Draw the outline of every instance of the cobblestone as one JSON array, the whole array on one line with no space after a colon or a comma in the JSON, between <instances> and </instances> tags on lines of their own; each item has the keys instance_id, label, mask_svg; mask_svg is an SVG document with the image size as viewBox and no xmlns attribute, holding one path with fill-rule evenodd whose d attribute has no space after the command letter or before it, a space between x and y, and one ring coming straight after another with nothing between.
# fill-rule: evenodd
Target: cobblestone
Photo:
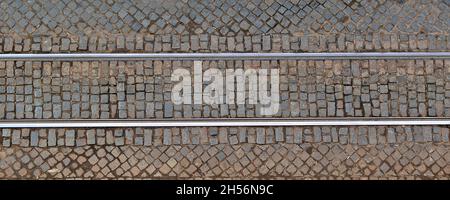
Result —
<instances>
[{"instance_id":1,"label":"cobblestone","mask_svg":"<svg viewBox=\"0 0 450 200\"><path fill-rule=\"evenodd\" d=\"M310 52L401 51L448 51L450 47L448 23L449 4L439 0L428 2L416 0L406 1L300 1L296 0L276 1L135 1L95 1L94 3L8 0L0 2L0 37L0 53L115 52ZM365 179L436 179L449 177L448 126L387 126L359 127L228 127L91 129L2 129L0 140L0 178L14 179L85 178L103 179L122 178L255 178L261 177L301 179L342 178ZM40 62L2 61L0 65L0 120L43 119L116 119L123 118L138 119L228 117L257 117L256 106L248 105L205 106L173 105L170 95L170 74L177 66L192 69L193 62L152 61L138 62ZM431 60L289 61L272 61L268 62L214 61L203 63L208 67L239 69L266 67L281 69L280 96L282 101L279 112L271 117L450 117L449 84L450 60Z\"/></svg>"},{"instance_id":2,"label":"cobblestone","mask_svg":"<svg viewBox=\"0 0 450 200\"><path fill-rule=\"evenodd\" d=\"M121 146L124 145L139 146L178 145L182 144L187 145L208 144L212 145L221 144L230 144L234 145L239 144L254 143L263 145L266 144L284 144L295 143L299 144L303 143L307 144L330 143L351 144L365 146L369 145L388 144L400 144L407 142L448 144L449 127L444 126L387 126L367 127L363 126L355 127L317 127L275 127L265 128L259 127L255 128L251 127L237 129L232 127L186 128L179 129L175 128L166 128L162 129L154 128L137 128L115 129L108 130L102 129L61 129L57 130L53 129L22 129L2 129L2 134L0 138L3 142L0 146L7 147L14 146L29 147L46 145L50 147L55 146L61 147L75 145L79 147L90 145L104 146L113 144Z\"/></svg>"},{"instance_id":3,"label":"cobblestone","mask_svg":"<svg viewBox=\"0 0 450 200\"><path fill-rule=\"evenodd\" d=\"M324 40L322 45L313 48L307 44L317 36L313 35L297 36L287 34L257 35L248 36L247 46L239 41L243 37L237 36L224 40L223 45L219 49L217 38L224 38L217 35L207 35L206 40L200 42L197 38L205 36L204 34L196 35L191 35L191 40L184 44L183 48L178 48L180 41L174 38L183 38L183 35L174 35L168 39L164 48L160 48L160 42L157 40L140 40L144 35L128 36L124 35L110 36L118 38L110 43L111 47L103 50L97 48L98 43L89 43L81 45L71 45L71 48L67 49L67 44L74 44L83 43L87 40L107 40L107 36L83 36L78 38L66 37L61 38L62 43L54 45L54 52L76 52L80 51L99 52L115 52L119 51L128 52L193 52L200 50L204 52L215 52L219 51L238 52L257 52L261 51L272 52L298 52L297 44L301 42L300 50L310 52L339 52L346 51L350 52L354 51L354 46L359 41L355 38L351 38L339 48L334 48L335 40L339 40L344 34L340 33L330 33L325 36L330 39ZM420 48L414 44L417 33L409 33L410 36L402 51L417 51L436 50L429 47ZM23 38L9 39L14 41L12 42L13 49L2 50L6 52L35 52L44 51L40 49L21 49L22 44ZM397 50L390 46L385 46L375 51L390 51ZM441 37L438 35L431 34L426 39L431 41ZM401 36L391 32L388 37L397 38ZM445 37L441 43L449 43L450 37ZM129 47L125 48L125 37L129 38L127 43ZM144 48L138 47L142 44L148 48ZM450 49L446 47L438 50L447 50ZM368 45L377 41L368 41ZM4 36L4 40L10 37ZM384 85L381 90L385 91ZM366 33L372 35L376 33ZM40 39L40 43L45 42ZM305 43L300 41L305 40Z\"/></svg>"},{"instance_id":4,"label":"cobblestone","mask_svg":"<svg viewBox=\"0 0 450 200\"><path fill-rule=\"evenodd\" d=\"M342 179L349 177L356 179L447 179L450 172L448 168L449 160L448 146L444 146L429 144L404 143L393 147L384 145L370 146L361 146L334 144L314 144L310 146L301 146L294 144L281 144L276 147L272 145L243 144L231 146L227 144L186 146L161 146L157 147L107 146L63 147L42 148L38 147L19 149L12 151L6 151L2 148L1 161L8 161L2 164L1 179L74 179L94 179L155 178L206 179L252 179L262 176L270 178L309 179ZM210 161L197 163L193 158L202 158ZM33 172L28 170L20 170L25 167L35 169ZM222 152L227 149L234 149L226 154ZM265 152L265 157L258 156L261 152ZM75 166L86 166L81 169ZM70 162L72 167L66 167ZM232 165L225 163L240 163ZM429 164L428 160L435 160ZM140 170L133 170L134 166ZM269 170L257 170L264 168Z\"/></svg>"},{"instance_id":5,"label":"cobblestone","mask_svg":"<svg viewBox=\"0 0 450 200\"><path fill-rule=\"evenodd\" d=\"M1 69L6 73L0 73L0 87L6 90L6 94L0 97L0 119L14 119L33 118L37 119L88 118L114 119L121 118L163 118L224 117L228 116L245 117L254 117L256 109L249 104L236 106L220 105L219 109L206 105L201 108L189 105L178 106L172 103L169 92L174 83L165 80L170 79L171 71L179 65L176 61L164 61L164 71L157 61L146 61L146 65L159 67L145 69L146 74L158 74L158 76L147 78L143 75L144 69L138 74L133 70L121 70L143 65L132 62L111 62L103 63L108 69L116 72L112 74L103 72L92 74L88 73L87 69L98 69L98 62L63 62L62 65L55 63L51 65L47 62L24 62L2 62ZM288 61L273 61L270 66L287 72L289 84L280 83L280 94L282 102L279 111L271 117L419 117L449 117L450 107L445 99L450 87L446 86L446 72L450 71L450 60L423 61L419 60L380 61L326 61ZM334 71L344 66L352 66L345 71L347 79ZM241 66L241 61L231 61L224 63L225 67ZM25 66L26 76L14 76L12 69L16 68L18 74ZM264 66L266 62L254 61L252 66ZM208 65L215 66L222 62L212 61ZM71 86L60 85L61 80ZM185 62L185 66L190 66L193 62ZM29 65L34 65L32 70L26 69ZM410 63L413 67L407 67ZM46 84L51 82L51 86ZM426 71L427 75L422 74Z\"/></svg>"}]
</instances>

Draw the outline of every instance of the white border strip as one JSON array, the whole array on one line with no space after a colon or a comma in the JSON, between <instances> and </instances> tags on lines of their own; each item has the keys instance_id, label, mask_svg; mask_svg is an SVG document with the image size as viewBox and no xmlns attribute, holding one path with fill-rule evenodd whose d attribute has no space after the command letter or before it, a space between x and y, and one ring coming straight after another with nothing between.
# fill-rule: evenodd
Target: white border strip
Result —
<instances>
[{"instance_id":1,"label":"white border strip","mask_svg":"<svg viewBox=\"0 0 450 200\"><path fill-rule=\"evenodd\" d=\"M450 52L339 52L335 53L327 52L321 53L82 53L32 54L0 54L0 60L7 61L19 60L24 61L96 61L129 60L339 60L348 59L352 60L383 59L450 59Z\"/></svg>"},{"instance_id":2,"label":"white border strip","mask_svg":"<svg viewBox=\"0 0 450 200\"><path fill-rule=\"evenodd\" d=\"M281 126L396 126L411 125L415 126L430 125L450 125L450 118L375 118L370 118L300 118L302 119L294 118L229 118L207 119L178 119L156 120L122 120L118 119L96 120L87 119L83 120L61 120L57 119L53 120L0 120L0 128L109 128L132 127L258 127Z\"/></svg>"}]
</instances>

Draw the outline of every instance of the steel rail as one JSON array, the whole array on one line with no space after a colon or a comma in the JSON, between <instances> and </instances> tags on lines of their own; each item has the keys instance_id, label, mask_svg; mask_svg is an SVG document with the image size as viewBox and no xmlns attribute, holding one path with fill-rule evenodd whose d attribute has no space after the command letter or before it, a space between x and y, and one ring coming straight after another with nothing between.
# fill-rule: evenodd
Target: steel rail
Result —
<instances>
[{"instance_id":1,"label":"steel rail","mask_svg":"<svg viewBox=\"0 0 450 200\"><path fill-rule=\"evenodd\" d=\"M324 52L320 53L69 53L35 54L0 54L0 61L12 61L16 60L25 61L102 61L139 60L351 60L384 59L450 59L450 52Z\"/></svg>"},{"instance_id":2,"label":"steel rail","mask_svg":"<svg viewBox=\"0 0 450 200\"><path fill-rule=\"evenodd\" d=\"M450 125L450 118L394 118L390 117L386 118L377 117L363 118L353 118L215 118L204 119L200 118L192 119L72 119L65 120L57 119L47 119L43 120L39 119L27 120L0 120L0 128L109 128L132 127L220 127L258 127L281 126L403 126L408 125L412 126L435 125Z\"/></svg>"}]
</instances>

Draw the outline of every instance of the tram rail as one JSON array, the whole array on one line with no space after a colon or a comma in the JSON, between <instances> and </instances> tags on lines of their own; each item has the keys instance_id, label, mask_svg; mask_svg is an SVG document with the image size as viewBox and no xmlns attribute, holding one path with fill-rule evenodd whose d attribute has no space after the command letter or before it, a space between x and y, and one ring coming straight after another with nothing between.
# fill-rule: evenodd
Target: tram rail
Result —
<instances>
[{"instance_id":1,"label":"tram rail","mask_svg":"<svg viewBox=\"0 0 450 200\"><path fill-rule=\"evenodd\" d=\"M450 117L421 117L417 118L411 117L352 117L338 118L334 117L332 118L198 118L190 119L182 118L178 119L174 118L168 119L32 119L10 120L0 120L0 128L112 128L135 127L149 127L153 128L176 127L262 127L285 126L416 126L439 125L450 125Z\"/></svg>"},{"instance_id":2,"label":"tram rail","mask_svg":"<svg viewBox=\"0 0 450 200\"><path fill-rule=\"evenodd\" d=\"M0 54L0 61L12 61L16 60L25 61L100 61L125 60L129 61L142 60L348 60L367 60L387 59L385 60L396 59L400 60L403 59L450 59L450 52L322 52L320 53L62 53L40 54Z\"/></svg>"}]
</instances>

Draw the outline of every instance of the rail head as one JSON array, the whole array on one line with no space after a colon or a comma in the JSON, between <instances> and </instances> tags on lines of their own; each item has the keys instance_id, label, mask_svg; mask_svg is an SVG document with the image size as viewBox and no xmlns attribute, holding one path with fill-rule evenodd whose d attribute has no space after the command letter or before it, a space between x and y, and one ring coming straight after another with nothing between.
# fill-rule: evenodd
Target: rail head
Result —
<instances>
[{"instance_id":1,"label":"rail head","mask_svg":"<svg viewBox=\"0 0 450 200\"><path fill-rule=\"evenodd\" d=\"M204 119L200 118L196 119L113 119L86 119L64 120L59 119L49 120L0 120L0 128L114 128L137 127L148 127L152 128L171 127L266 127L289 126L417 126L450 125L450 118L384 118L370 117L368 118L281 118L220 118Z\"/></svg>"},{"instance_id":2,"label":"rail head","mask_svg":"<svg viewBox=\"0 0 450 200\"><path fill-rule=\"evenodd\" d=\"M374 60L381 59L385 60L396 59L450 59L450 52L323 52L321 53L63 53L41 54L0 54L0 60L3 61L118 61L155 60L185 60L189 61L196 60Z\"/></svg>"}]
</instances>

